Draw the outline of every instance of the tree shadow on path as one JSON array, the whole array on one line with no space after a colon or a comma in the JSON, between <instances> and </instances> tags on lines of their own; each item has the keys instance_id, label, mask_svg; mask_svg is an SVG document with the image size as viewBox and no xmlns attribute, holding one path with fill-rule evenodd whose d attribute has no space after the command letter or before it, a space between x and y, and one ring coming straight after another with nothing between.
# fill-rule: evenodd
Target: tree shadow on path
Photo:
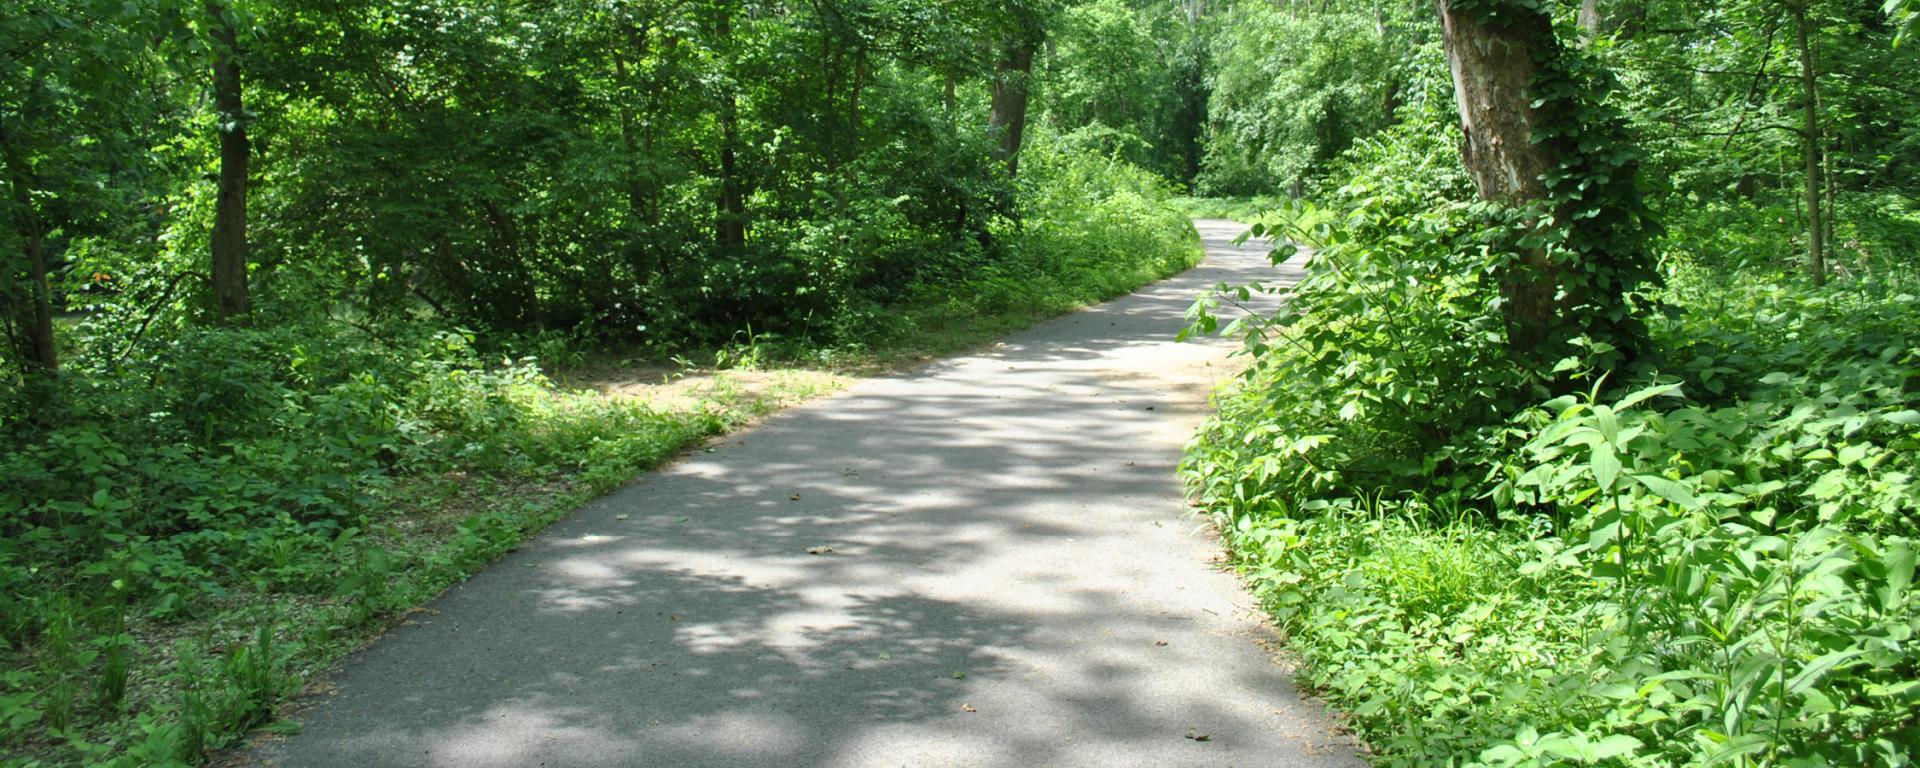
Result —
<instances>
[{"instance_id":1,"label":"tree shadow on path","mask_svg":"<svg viewBox=\"0 0 1920 768\"><path fill-rule=\"evenodd\" d=\"M304 733L257 746L246 758L280 766L858 766L1359 765L1314 703L1302 701L1256 639L1264 626L1231 576L1205 565L1214 548L1184 513L1173 466L1212 385L1225 374L1224 344L1176 345L1170 341L1192 297L1214 283L1276 273L1254 249L1228 250L1215 246L1210 264L1126 297L1015 335L990 353L937 363L913 374L864 382L841 396L795 408L598 500L442 598L339 670L336 690L298 714Z\"/></svg>"}]
</instances>

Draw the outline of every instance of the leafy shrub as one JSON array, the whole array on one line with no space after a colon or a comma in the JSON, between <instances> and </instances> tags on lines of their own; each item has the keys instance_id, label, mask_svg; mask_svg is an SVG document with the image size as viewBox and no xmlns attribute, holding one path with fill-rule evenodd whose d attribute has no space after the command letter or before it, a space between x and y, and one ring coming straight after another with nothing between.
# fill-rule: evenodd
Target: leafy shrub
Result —
<instances>
[{"instance_id":1,"label":"leafy shrub","mask_svg":"<svg viewBox=\"0 0 1920 768\"><path fill-rule=\"evenodd\" d=\"M1327 236L1334 262L1302 284L1267 339L1250 341L1255 364L1191 447L1185 470L1203 505L1221 520L1239 559L1305 661L1309 678L1346 711L1386 765L1907 765L1920 742L1920 662L1909 639L1920 625L1912 532L1920 506L1920 343L1912 333L1920 317L1911 271L1885 271L1816 289L1765 273L1738 273L1675 262L1649 354L1635 368L1597 377L1587 392L1527 404L1524 387L1482 387L1484 371L1448 369L1381 340L1410 333L1457 356L1467 350L1428 329L1458 316L1461 305L1404 298L1447 291L1442 274L1418 289L1350 266L1343 249L1366 247L1393 254L1429 235L1403 229L1356 240ZM1420 406L1413 421L1377 404L1397 394ZM1352 315L1338 324L1304 318L1331 306ZM1489 412L1435 419L1470 402ZM1393 443L1402 428L1435 430Z\"/></svg>"},{"instance_id":2,"label":"leafy shrub","mask_svg":"<svg viewBox=\"0 0 1920 768\"><path fill-rule=\"evenodd\" d=\"M1799 279L1792 209L1669 198L1663 287L1631 305L1648 327L1646 347L1630 365L1603 344L1585 339L1551 371L1509 357L1493 276L1513 249L1511 221L1474 203L1457 165L1443 78L1426 77L1401 124L1346 151L1329 176L1344 182L1321 206L1285 204L1258 218L1254 233L1290 238L1317 249L1277 314L1242 320L1249 369L1216 397L1217 412L1191 443L1182 469L1201 507L1218 521L1237 560L1289 636L1309 680L1344 711L1384 765L1821 765L1908 766L1920 745L1920 658L1909 639L1920 626L1912 536L1920 513L1920 279L1895 253L1914 218L1899 200L1843 195L1838 279L1819 289ZM1190 332L1218 330L1211 302L1200 303ZM1279 288L1228 287L1231 295Z\"/></svg>"}]
</instances>

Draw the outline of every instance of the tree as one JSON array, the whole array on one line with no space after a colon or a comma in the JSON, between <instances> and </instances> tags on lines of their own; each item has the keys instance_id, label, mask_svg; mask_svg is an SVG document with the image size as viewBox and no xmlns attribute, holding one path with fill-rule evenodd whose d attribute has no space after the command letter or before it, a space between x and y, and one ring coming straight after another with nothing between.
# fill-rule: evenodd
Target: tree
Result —
<instances>
[{"instance_id":1,"label":"tree","mask_svg":"<svg viewBox=\"0 0 1920 768\"><path fill-rule=\"evenodd\" d=\"M216 125L219 141L219 167L215 218L210 242L212 282L219 316L230 319L250 312L251 304L248 283L247 201L251 150L244 107L238 18L234 9L219 0L209 0L206 4Z\"/></svg>"},{"instance_id":2,"label":"tree","mask_svg":"<svg viewBox=\"0 0 1920 768\"><path fill-rule=\"evenodd\" d=\"M1180 181L1191 180L1189 162L1195 155L1193 127L1204 114L1204 96L1196 53L1203 50L1189 24L1166 9L1151 15L1117 0L1095 0L1065 10L1050 34L1049 53L1037 76L1044 85L1045 97L1040 113L1048 125L1077 145L1087 146ZM1198 110L1183 112L1196 106L1188 100L1199 95Z\"/></svg>"},{"instance_id":3,"label":"tree","mask_svg":"<svg viewBox=\"0 0 1920 768\"><path fill-rule=\"evenodd\" d=\"M1299 19L1265 5L1248 5L1231 12L1216 37L1207 113L1208 147L1199 185L1210 194L1264 194L1285 190L1297 196L1350 145L1390 124L1387 97L1407 47L1384 41L1372 16L1353 12L1326 12Z\"/></svg>"},{"instance_id":4,"label":"tree","mask_svg":"<svg viewBox=\"0 0 1920 768\"><path fill-rule=\"evenodd\" d=\"M1488 13L1486 1L1462 3L1458 0L1438 0L1447 59L1454 84L1463 137L1460 155L1482 198L1518 205L1546 198L1542 176L1558 164L1554 144L1533 141L1533 132L1542 121L1531 96L1540 61L1552 55L1558 45L1549 15L1505 5L1505 14Z\"/></svg>"},{"instance_id":5,"label":"tree","mask_svg":"<svg viewBox=\"0 0 1920 768\"><path fill-rule=\"evenodd\" d=\"M1453 79L1463 139L1459 152L1481 198L1517 207L1544 200L1548 196L1542 177L1559 163L1554 143L1534 141L1534 134L1542 120L1532 94L1540 60L1553 56L1558 45L1548 14L1511 4L1450 0L1437 0L1448 64ZM1515 349L1530 350L1545 340L1555 317L1554 299L1559 279L1558 266L1537 248L1523 255L1522 265L1504 277L1501 285L1509 300L1507 312L1509 336Z\"/></svg>"},{"instance_id":6,"label":"tree","mask_svg":"<svg viewBox=\"0 0 1920 768\"><path fill-rule=\"evenodd\" d=\"M1500 277L1509 346L1523 357L1546 360L1567 352L1566 344L1582 334L1598 337L1628 354L1638 343L1639 323L1624 305L1624 295L1652 277L1640 237L1646 226L1637 184L1638 151L1626 138L1622 119L1605 105L1604 90L1612 80L1558 40L1547 9L1521 0L1436 0L1460 119L1462 160L1480 198L1521 212L1531 233L1514 242L1515 259Z\"/></svg>"},{"instance_id":7,"label":"tree","mask_svg":"<svg viewBox=\"0 0 1920 768\"><path fill-rule=\"evenodd\" d=\"M1816 68L1809 42L1808 0L1794 0L1792 5L1799 65L1803 124L1801 130L1801 142L1804 165L1804 197L1807 218L1808 268L1815 285L1824 284L1826 274L1826 231L1823 221L1821 139Z\"/></svg>"},{"instance_id":8,"label":"tree","mask_svg":"<svg viewBox=\"0 0 1920 768\"><path fill-rule=\"evenodd\" d=\"M56 278L65 265L65 251L75 239L108 233L125 234L122 222L138 218L126 203L151 190L142 187L153 137L138 132L158 122L144 110L146 96L133 69L152 53L148 39L135 33L141 8L91 0L33 0L0 17L0 281L0 295L15 359L44 373L55 372L61 363L53 318L62 303Z\"/></svg>"},{"instance_id":9,"label":"tree","mask_svg":"<svg viewBox=\"0 0 1920 768\"><path fill-rule=\"evenodd\" d=\"M732 250L744 249L746 242L746 216L738 162L740 135L738 108L738 83L734 76L736 57L731 29L734 4L723 0L713 5L713 33L721 64L719 104L719 117L722 134L719 151L719 192L716 215L717 238L721 247Z\"/></svg>"},{"instance_id":10,"label":"tree","mask_svg":"<svg viewBox=\"0 0 1920 768\"><path fill-rule=\"evenodd\" d=\"M1017 175L1020 149L1026 126L1030 79L1035 51L1041 40L1041 33L1036 30L1032 35L1018 35L1006 44L996 62L990 89L989 134L996 139L996 156L1005 163L1009 175Z\"/></svg>"},{"instance_id":11,"label":"tree","mask_svg":"<svg viewBox=\"0 0 1920 768\"><path fill-rule=\"evenodd\" d=\"M33 197L36 185L30 164L23 147L24 140L10 132L4 118L0 116L0 149L7 168L7 180L11 194L12 222L20 242L24 257L26 292L24 311L15 313L25 336L20 351L23 357L47 372L57 371L59 362L52 321L51 294L44 243L45 227Z\"/></svg>"}]
</instances>

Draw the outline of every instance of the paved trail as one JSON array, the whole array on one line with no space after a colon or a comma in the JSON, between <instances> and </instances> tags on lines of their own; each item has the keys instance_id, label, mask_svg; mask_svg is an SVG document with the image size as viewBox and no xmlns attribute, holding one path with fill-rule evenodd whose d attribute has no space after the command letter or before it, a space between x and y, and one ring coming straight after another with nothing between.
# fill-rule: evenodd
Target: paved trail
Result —
<instances>
[{"instance_id":1,"label":"paved trail","mask_svg":"<svg viewBox=\"0 0 1920 768\"><path fill-rule=\"evenodd\" d=\"M343 666L330 693L296 715L306 730L245 756L265 764L293 767L698 766L1359 766L1316 702L1303 702L1261 645L1262 623L1233 577L1208 565L1217 548L1188 518L1173 470L1182 445L1204 413L1208 388L1231 370L1228 342L1173 343L1190 300L1214 282L1278 278L1260 248L1228 246L1237 224L1200 220L1210 259L1201 268L1011 337L989 352L942 362L911 374L865 381L838 396L797 407L597 501L458 588Z\"/></svg>"}]
</instances>

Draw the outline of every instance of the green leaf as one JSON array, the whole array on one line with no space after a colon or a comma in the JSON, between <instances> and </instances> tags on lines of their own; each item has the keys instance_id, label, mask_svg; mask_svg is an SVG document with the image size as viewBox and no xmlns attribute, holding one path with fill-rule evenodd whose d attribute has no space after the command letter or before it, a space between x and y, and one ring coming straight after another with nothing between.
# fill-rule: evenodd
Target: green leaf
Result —
<instances>
[{"instance_id":1,"label":"green leaf","mask_svg":"<svg viewBox=\"0 0 1920 768\"><path fill-rule=\"evenodd\" d=\"M1616 734L1605 737L1590 748L1586 756L1589 762L1599 762L1631 754L1642 747L1643 743L1636 738L1622 734Z\"/></svg>"},{"instance_id":2,"label":"green leaf","mask_svg":"<svg viewBox=\"0 0 1920 768\"><path fill-rule=\"evenodd\" d=\"M1863 654L1864 650L1855 649L1829 653L1815 659L1787 682L1788 693L1793 694L1801 693L1818 683L1820 679L1837 666Z\"/></svg>"},{"instance_id":3,"label":"green leaf","mask_svg":"<svg viewBox=\"0 0 1920 768\"><path fill-rule=\"evenodd\" d=\"M290 720L281 720L261 726L257 730L261 732L284 735L292 735L300 733L303 727L299 722Z\"/></svg>"},{"instance_id":4,"label":"green leaf","mask_svg":"<svg viewBox=\"0 0 1920 768\"><path fill-rule=\"evenodd\" d=\"M1707 759L1700 764L1702 767L1716 765L1734 760L1742 756L1765 750L1770 743L1765 736L1754 734L1743 734L1730 739L1720 736L1725 741L1716 749L1707 755Z\"/></svg>"},{"instance_id":5,"label":"green leaf","mask_svg":"<svg viewBox=\"0 0 1920 768\"><path fill-rule=\"evenodd\" d=\"M1526 754L1517 747L1507 744L1502 744L1488 749L1482 752L1480 758L1482 762L1498 765L1515 765L1526 759Z\"/></svg>"},{"instance_id":6,"label":"green leaf","mask_svg":"<svg viewBox=\"0 0 1920 768\"><path fill-rule=\"evenodd\" d=\"M1601 443L1595 443L1592 450L1591 465L1594 478L1602 491L1611 491L1622 468L1621 463L1610 445Z\"/></svg>"},{"instance_id":7,"label":"green leaf","mask_svg":"<svg viewBox=\"0 0 1920 768\"><path fill-rule=\"evenodd\" d=\"M1904 603L1915 572L1916 553L1910 541L1895 539L1887 542L1887 549L1881 560L1886 572L1885 583L1875 590L1883 609L1891 611Z\"/></svg>"},{"instance_id":8,"label":"green leaf","mask_svg":"<svg viewBox=\"0 0 1920 768\"><path fill-rule=\"evenodd\" d=\"M1668 501L1684 508L1691 509L1698 506L1698 501L1683 484L1661 476L1642 474L1633 474L1632 478L1654 494Z\"/></svg>"},{"instance_id":9,"label":"green leaf","mask_svg":"<svg viewBox=\"0 0 1920 768\"><path fill-rule=\"evenodd\" d=\"M1618 419L1613 409L1605 405L1595 405L1593 409L1596 421L1596 425L1604 439L1609 443L1613 443L1620 431Z\"/></svg>"},{"instance_id":10,"label":"green leaf","mask_svg":"<svg viewBox=\"0 0 1920 768\"><path fill-rule=\"evenodd\" d=\"M1920 680L1908 680L1889 684L1875 684L1867 686L1866 691L1867 695L1877 697L1888 697L1897 699L1910 703L1920 701Z\"/></svg>"},{"instance_id":11,"label":"green leaf","mask_svg":"<svg viewBox=\"0 0 1920 768\"><path fill-rule=\"evenodd\" d=\"M1615 410L1623 411L1651 398L1668 395L1678 396L1678 392L1682 385L1678 383L1657 386L1641 389L1627 396L1614 405Z\"/></svg>"},{"instance_id":12,"label":"green leaf","mask_svg":"<svg viewBox=\"0 0 1920 768\"><path fill-rule=\"evenodd\" d=\"M1828 499L1836 497L1845 492L1846 470L1835 469L1825 473L1806 490L1805 494L1816 499Z\"/></svg>"}]
</instances>

